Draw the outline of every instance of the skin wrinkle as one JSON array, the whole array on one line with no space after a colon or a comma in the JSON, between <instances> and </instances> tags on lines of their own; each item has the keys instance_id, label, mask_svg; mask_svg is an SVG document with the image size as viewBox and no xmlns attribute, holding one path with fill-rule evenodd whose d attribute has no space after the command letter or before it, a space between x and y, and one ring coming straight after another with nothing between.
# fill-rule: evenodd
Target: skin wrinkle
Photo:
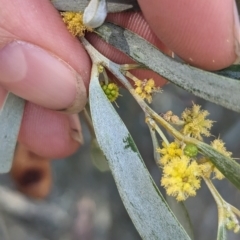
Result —
<instances>
[{"instance_id":1,"label":"skin wrinkle","mask_svg":"<svg viewBox=\"0 0 240 240\"><path fill-rule=\"evenodd\" d=\"M3 30L0 26L0 50L7 44L13 41L13 39L16 39L16 36L15 36L8 31L7 32L4 28Z\"/></svg>"}]
</instances>

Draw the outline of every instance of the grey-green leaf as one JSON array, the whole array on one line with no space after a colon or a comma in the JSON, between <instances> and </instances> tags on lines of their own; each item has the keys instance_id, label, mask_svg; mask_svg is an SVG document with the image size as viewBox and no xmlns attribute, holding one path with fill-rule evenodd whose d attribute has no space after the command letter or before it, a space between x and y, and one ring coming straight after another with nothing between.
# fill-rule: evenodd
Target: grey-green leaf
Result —
<instances>
[{"instance_id":1,"label":"grey-green leaf","mask_svg":"<svg viewBox=\"0 0 240 240\"><path fill-rule=\"evenodd\" d=\"M115 25L108 23L106 23L96 30L99 35L107 42L125 53L137 62L142 64L164 77L173 83L190 92L200 97L235 111L240 112L240 82L237 80L229 78L198 69L182 63L178 62L171 58L166 56L153 46L142 38L132 32Z\"/></svg>"},{"instance_id":2,"label":"grey-green leaf","mask_svg":"<svg viewBox=\"0 0 240 240\"><path fill-rule=\"evenodd\" d=\"M167 202L171 209L174 214L180 223L181 223L185 230L188 234L192 240L194 239L194 235L191 221L187 210L183 202L179 202L174 198L170 196L166 196L166 198Z\"/></svg>"},{"instance_id":3,"label":"grey-green leaf","mask_svg":"<svg viewBox=\"0 0 240 240\"><path fill-rule=\"evenodd\" d=\"M61 11L73 11L77 12L82 11L82 13L87 6L89 2L89 0L50 0L55 7L57 9ZM137 1L138 0L108 0L107 3L108 8L108 12L119 12L127 10L138 10L139 8Z\"/></svg>"},{"instance_id":4,"label":"grey-green leaf","mask_svg":"<svg viewBox=\"0 0 240 240\"><path fill-rule=\"evenodd\" d=\"M8 93L3 108L1 109L0 116L0 121L1 125L0 132L0 173L5 173L9 172L11 168L14 155L15 148L21 123L24 110L25 102L25 100L11 93Z\"/></svg>"},{"instance_id":5,"label":"grey-green leaf","mask_svg":"<svg viewBox=\"0 0 240 240\"><path fill-rule=\"evenodd\" d=\"M174 239L183 240L190 239L182 227L176 219L167 205L151 177L126 127L104 94L99 84L97 76L93 76L90 85L90 92L89 96L91 113L97 139L101 148L108 159L110 169L113 175L121 197L124 204L132 220L142 239L151 240L155 240L159 239L164 240L170 240Z\"/></svg>"},{"instance_id":6,"label":"grey-green leaf","mask_svg":"<svg viewBox=\"0 0 240 240\"><path fill-rule=\"evenodd\" d=\"M220 170L222 174L232 182L236 187L240 189L240 165L234 160L230 158L223 155L214 149L209 145L206 144L202 142L199 142L197 145L198 149L201 150L202 153L209 158L216 167Z\"/></svg>"},{"instance_id":7,"label":"grey-green leaf","mask_svg":"<svg viewBox=\"0 0 240 240\"><path fill-rule=\"evenodd\" d=\"M224 225L225 224L221 224L218 226L217 239L218 240L226 240L227 238L226 229Z\"/></svg>"}]
</instances>

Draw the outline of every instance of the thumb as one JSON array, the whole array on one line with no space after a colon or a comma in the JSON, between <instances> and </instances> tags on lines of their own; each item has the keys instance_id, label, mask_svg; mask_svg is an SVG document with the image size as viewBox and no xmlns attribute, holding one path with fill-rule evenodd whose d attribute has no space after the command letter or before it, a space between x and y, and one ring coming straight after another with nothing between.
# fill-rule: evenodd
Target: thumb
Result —
<instances>
[{"instance_id":1,"label":"thumb","mask_svg":"<svg viewBox=\"0 0 240 240\"><path fill-rule=\"evenodd\" d=\"M32 102L47 108L56 109L77 108L79 112L84 107L87 97L86 89L88 85L91 64L89 58L80 43L69 34L58 13L51 4L49 0L17 0L13 1L5 0L0 0L0 5L5 7L0 8L0 85L21 97Z\"/></svg>"}]
</instances>

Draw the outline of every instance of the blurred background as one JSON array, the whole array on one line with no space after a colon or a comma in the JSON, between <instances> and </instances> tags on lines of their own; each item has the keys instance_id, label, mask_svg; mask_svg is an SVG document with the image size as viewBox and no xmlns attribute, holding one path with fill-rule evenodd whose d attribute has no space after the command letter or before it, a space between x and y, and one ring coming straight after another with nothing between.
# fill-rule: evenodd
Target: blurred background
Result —
<instances>
[{"instance_id":1,"label":"blurred background","mask_svg":"<svg viewBox=\"0 0 240 240\"><path fill-rule=\"evenodd\" d=\"M10 175L6 174L0 176L0 240L7 240L124 240L141 240L134 227L122 203L111 174L101 153L91 141L90 133L85 122L81 119L85 143L74 155L66 159L60 159L51 162L51 168L53 179L52 188L48 197L42 200L35 200L20 193L17 189ZM179 116L186 107L191 107L193 102L201 105L210 112L209 118L216 121L212 130L213 137L207 141L220 136L226 143L227 150L233 152L233 158L238 158L240 154L240 120L238 114L198 98L171 84L164 86L164 92L154 96L152 107L158 114L170 110ZM153 149L149 131L145 122L144 115L127 91L122 90L123 97L118 98L117 103L120 108L116 108L132 135L136 143L150 173L164 195L165 191L160 186L160 171L153 158ZM203 184L196 197L188 199L185 203L191 219L196 240L211 240L216 239L217 229L217 210L216 205L210 193L204 183ZM215 185L225 200L240 209L240 192L227 180L214 180ZM240 240L240 234L228 233L228 240Z\"/></svg>"}]
</instances>

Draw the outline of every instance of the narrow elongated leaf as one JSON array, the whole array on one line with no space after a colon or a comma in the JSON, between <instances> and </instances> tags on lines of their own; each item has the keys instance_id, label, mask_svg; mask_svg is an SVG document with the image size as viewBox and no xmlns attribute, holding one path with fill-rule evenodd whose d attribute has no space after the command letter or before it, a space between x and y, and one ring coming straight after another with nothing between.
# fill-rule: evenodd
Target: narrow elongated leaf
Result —
<instances>
[{"instance_id":1,"label":"narrow elongated leaf","mask_svg":"<svg viewBox=\"0 0 240 240\"><path fill-rule=\"evenodd\" d=\"M240 112L240 82L236 80L215 74L192 67L187 64L180 63L162 53L151 44L132 32L110 23L106 23L96 30L99 35L107 42L120 50L129 56L137 62L142 64L164 77L173 83L190 92L200 97L235 111Z\"/></svg>"},{"instance_id":2,"label":"narrow elongated leaf","mask_svg":"<svg viewBox=\"0 0 240 240\"><path fill-rule=\"evenodd\" d=\"M25 100L11 93L9 93L6 98L3 108L0 113L0 121L1 125L0 132L0 173L7 173L11 169L14 153L18 135L24 110L25 102Z\"/></svg>"},{"instance_id":3,"label":"narrow elongated leaf","mask_svg":"<svg viewBox=\"0 0 240 240\"><path fill-rule=\"evenodd\" d=\"M176 219L167 205L147 170L141 157L126 127L104 94L99 84L98 77L93 75L90 84L90 93L89 95L91 114L96 135L98 141L100 146L107 158L119 192L123 202L134 224L142 238L148 240L156 239L167 240L177 239L180 240L190 239L182 227ZM96 66L94 66L95 70L96 73Z\"/></svg>"},{"instance_id":4,"label":"narrow elongated leaf","mask_svg":"<svg viewBox=\"0 0 240 240\"><path fill-rule=\"evenodd\" d=\"M205 154L221 172L225 177L229 179L236 187L240 189L240 166L237 162L232 159L221 154L210 146L204 143L200 142L197 145L198 149L202 151L201 152Z\"/></svg>"},{"instance_id":5,"label":"narrow elongated leaf","mask_svg":"<svg viewBox=\"0 0 240 240\"><path fill-rule=\"evenodd\" d=\"M226 240L227 238L226 229L224 225L225 224L221 224L218 226L217 239L218 240Z\"/></svg>"},{"instance_id":6,"label":"narrow elongated leaf","mask_svg":"<svg viewBox=\"0 0 240 240\"><path fill-rule=\"evenodd\" d=\"M166 196L166 198L167 202L171 209L174 214L178 220L184 228L185 230L192 240L194 239L194 232L193 234L192 224L187 210L183 202L178 202L174 197L170 196Z\"/></svg>"},{"instance_id":7,"label":"narrow elongated leaf","mask_svg":"<svg viewBox=\"0 0 240 240\"><path fill-rule=\"evenodd\" d=\"M50 0L55 7L57 9L61 11L73 11L77 12L82 11L82 13L90 1L88 0ZM107 3L108 8L108 12L119 12L127 10L139 10L139 6L138 5L137 0L108 0Z\"/></svg>"}]
</instances>

